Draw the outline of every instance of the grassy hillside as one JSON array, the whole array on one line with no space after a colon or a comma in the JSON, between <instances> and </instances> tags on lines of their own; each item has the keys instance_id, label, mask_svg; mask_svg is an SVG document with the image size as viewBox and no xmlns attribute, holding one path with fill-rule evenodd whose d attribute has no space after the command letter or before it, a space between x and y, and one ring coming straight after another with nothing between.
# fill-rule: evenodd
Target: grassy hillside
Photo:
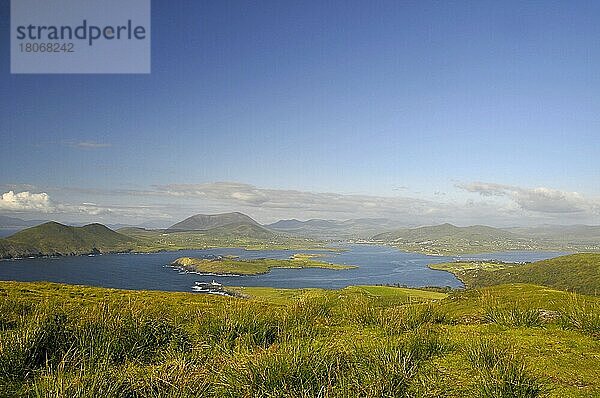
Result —
<instances>
[{"instance_id":1,"label":"grassy hillside","mask_svg":"<svg viewBox=\"0 0 600 398\"><path fill-rule=\"evenodd\" d=\"M225 257L214 259L204 259L185 257L177 258L171 265L187 271L191 271L203 273L247 275L255 275L269 272L273 268L321 268L341 270L354 268L356 267L329 263L314 260L315 255L303 254L297 254L288 259L252 259L244 260L236 258Z\"/></svg>"},{"instance_id":2,"label":"grassy hillside","mask_svg":"<svg viewBox=\"0 0 600 398\"><path fill-rule=\"evenodd\" d=\"M118 233L100 224L91 224L81 227L73 227L54 222L48 222L43 224L20 231L3 240L0 240L0 257L19 255L35 255L39 254L52 255L60 255L83 254L98 252L129 251L135 246L134 239Z\"/></svg>"},{"instance_id":3,"label":"grassy hillside","mask_svg":"<svg viewBox=\"0 0 600 398\"><path fill-rule=\"evenodd\" d=\"M12 258L33 255L36 251L31 247L27 247L17 243L10 242L5 239L0 239L0 259L5 258Z\"/></svg>"},{"instance_id":4,"label":"grassy hillside","mask_svg":"<svg viewBox=\"0 0 600 398\"><path fill-rule=\"evenodd\" d=\"M445 294L418 290L377 287L352 287L341 290L244 288L249 300L183 293L128 291L39 283L0 282L0 396L77 397L390 397L597 397L600 393L600 334L600 317L598 299L529 285L500 286Z\"/></svg>"},{"instance_id":5,"label":"grassy hillside","mask_svg":"<svg viewBox=\"0 0 600 398\"><path fill-rule=\"evenodd\" d=\"M478 287L512 283L530 283L565 290L569 290L581 293L596 295L600 294L600 254L588 254L584 253L564 256L552 259L540 261L528 264L512 264L477 262L464 262L437 264L431 264L430 268L452 272L469 287Z\"/></svg>"}]
</instances>

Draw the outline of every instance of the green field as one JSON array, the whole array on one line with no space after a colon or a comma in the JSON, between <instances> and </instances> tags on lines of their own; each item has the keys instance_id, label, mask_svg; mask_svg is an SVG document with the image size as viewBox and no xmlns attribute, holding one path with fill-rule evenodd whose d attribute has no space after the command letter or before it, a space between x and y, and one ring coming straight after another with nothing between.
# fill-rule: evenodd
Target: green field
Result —
<instances>
[{"instance_id":1,"label":"green field","mask_svg":"<svg viewBox=\"0 0 600 398\"><path fill-rule=\"evenodd\" d=\"M237 288L247 298L232 298L186 293L117 290L44 283L0 282L0 396L63 397L500 397L597 397L600 393L600 304L597 298L531 285L519 284L455 291L450 293L377 286L357 286L340 290Z\"/></svg>"},{"instance_id":2,"label":"green field","mask_svg":"<svg viewBox=\"0 0 600 398\"><path fill-rule=\"evenodd\" d=\"M528 264L493 263L472 261L435 264L428 265L433 269L448 271L454 274L468 287L481 287L509 283L530 283L565 290L570 290L575 292L593 295L600 295L600 254L594 253L584 253L564 256Z\"/></svg>"},{"instance_id":3,"label":"green field","mask_svg":"<svg viewBox=\"0 0 600 398\"><path fill-rule=\"evenodd\" d=\"M354 266L334 264L315 260L313 259L320 256L315 254L296 254L288 259L269 259L265 258L257 259L243 259L227 257L223 257L215 259L207 259L184 257L176 259L171 265L187 271L193 271L203 273L246 275L255 275L267 273L274 268L319 268L341 270L355 268Z\"/></svg>"}]
</instances>

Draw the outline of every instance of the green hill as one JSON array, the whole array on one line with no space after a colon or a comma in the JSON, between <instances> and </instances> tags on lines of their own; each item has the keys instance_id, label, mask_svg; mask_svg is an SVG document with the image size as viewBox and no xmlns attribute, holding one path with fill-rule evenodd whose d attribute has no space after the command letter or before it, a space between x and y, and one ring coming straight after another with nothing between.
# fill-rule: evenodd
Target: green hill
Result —
<instances>
[{"instance_id":1,"label":"green hill","mask_svg":"<svg viewBox=\"0 0 600 398\"><path fill-rule=\"evenodd\" d=\"M173 225L162 232L170 234L193 233L200 234L206 238L213 240L217 239L222 241L244 239L267 240L273 238L275 234L262 226L250 217L244 214L237 212L209 215L200 214L192 216L180 222ZM140 231L129 231L133 234L138 234Z\"/></svg>"},{"instance_id":2,"label":"green hill","mask_svg":"<svg viewBox=\"0 0 600 398\"><path fill-rule=\"evenodd\" d=\"M480 287L512 283L528 283L581 293L595 295L600 294L600 254L594 253L584 253L564 256L552 259L540 261L528 264L517 264L474 262L463 262L436 264L431 264L430 268L452 272L469 287Z\"/></svg>"},{"instance_id":3,"label":"green hill","mask_svg":"<svg viewBox=\"0 0 600 398\"><path fill-rule=\"evenodd\" d=\"M0 240L0 257L4 258L21 256L42 255L68 255L123 251L131 250L136 242L131 238L116 232L100 224L91 224L81 227L68 226L55 222L48 222L43 224L20 231L5 239Z\"/></svg>"}]
</instances>

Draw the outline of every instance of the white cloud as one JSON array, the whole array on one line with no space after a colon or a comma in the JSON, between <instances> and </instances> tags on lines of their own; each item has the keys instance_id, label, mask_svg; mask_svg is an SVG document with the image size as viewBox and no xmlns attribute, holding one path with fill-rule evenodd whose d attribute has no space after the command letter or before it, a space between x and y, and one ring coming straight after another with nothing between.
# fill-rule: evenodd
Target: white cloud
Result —
<instances>
[{"instance_id":1,"label":"white cloud","mask_svg":"<svg viewBox=\"0 0 600 398\"><path fill-rule=\"evenodd\" d=\"M528 189L507 185L488 183L477 183L457 185L460 189L481 194L482 200L467 199L463 200L437 193L434 200L400 196L386 196L354 195L260 188L248 184L231 182L216 182L200 184L175 184L158 186L152 191L139 191L134 195L167 195L196 205L188 207L197 212L240 210L267 221L283 218L333 218L337 219L358 218L386 218L410 225L416 225L452 222L457 224L520 225L543 223L599 223L599 204L587 199L575 192L564 192L547 188Z\"/></svg>"},{"instance_id":2,"label":"white cloud","mask_svg":"<svg viewBox=\"0 0 600 398\"><path fill-rule=\"evenodd\" d=\"M112 145L108 143L104 143L93 141L80 141L74 142L70 141L65 143L66 145L74 148L83 149L94 149L107 148L112 146Z\"/></svg>"},{"instance_id":3,"label":"white cloud","mask_svg":"<svg viewBox=\"0 0 600 398\"><path fill-rule=\"evenodd\" d=\"M395 221L399 225L422 225L449 222L461 225L483 224L495 226L531 225L547 223L572 224L600 224L600 203L575 192L567 192L549 188L525 188L509 185L478 182L457 185L461 190L478 194L478 197L464 197L450 193L443 196L441 192L429 199L404 196L380 196L263 188L236 182L214 182L199 184L175 184L156 186L148 190L114 190L110 191L55 188L48 191L52 196L52 200L46 192L38 193L10 191L3 194L0 203L0 211L56 214L58 218L94 220L102 222L122 222L126 219L142 222L149 219L174 220L182 219L193 214L241 211L263 223L292 218L304 219L319 218L330 219L383 218ZM56 198L68 198L68 203ZM112 203L107 204L108 197Z\"/></svg>"},{"instance_id":4,"label":"white cloud","mask_svg":"<svg viewBox=\"0 0 600 398\"><path fill-rule=\"evenodd\" d=\"M513 201L519 208L528 211L551 214L558 214L579 213L593 215L598 215L600 208L600 202L585 198L581 194L574 192L563 191L546 187L528 188L501 184L477 182L466 184L457 184L457 187L472 193L478 193L485 197L506 197Z\"/></svg>"},{"instance_id":5,"label":"white cloud","mask_svg":"<svg viewBox=\"0 0 600 398\"><path fill-rule=\"evenodd\" d=\"M264 222L274 221L280 218L300 218L304 219L315 218L339 219L362 218L386 218L411 225L451 221L456 221L461 209L456 204L437 202L417 198L394 196L350 195L346 194L313 192L293 190L259 188L252 185L232 182L216 182L200 184L176 184L156 186L154 191L144 193L148 195L165 195L195 203L195 212L220 211L244 211Z\"/></svg>"},{"instance_id":6,"label":"white cloud","mask_svg":"<svg viewBox=\"0 0 600 398\"><path fill-rule=\"evenodd\" d=\"M161 210L162 206L125 206L115 205L103 206L92 203L83 203L80 205L60 205L61 212L66 213L99 216L131 217L138 218L146 218L171 219L170 215Z\"/></svg>"},{"instance_id":7,"label":"white cloud","mask_svg":"<svg viewBox=\"0 0 600 398\"><path fill-rule=\"evenodd\" d=\"M0 211L20 213L39 213L71 215L130 217L135 217L170 218L170 215L161 210L163 206L123 206L119 205L111 206L104 206L89 202L84 202L80 204L76 204L62 203L51 200L49 195L45 192L37 193L32 193L27 191L16 193L13 191L9 191L0 195Z\"/></svg>"},{"instance_id":8,"label":"white cloud","mask_svg":"<svg viewBox=\"0 0 600 398\"><path fill-rule=\"evenodd\" d=\"M156 187L156 193L161 193L173 196L211 200L246 206L277 209L302 209L311 211L348 212L353 212L360 208L372 209L375 211L383 209L403 212L409 209L414 210L429 207L434 203L425 200L409 198L393 197L381 197L365 195L347 195L335 193L319 193L295 190L268 189L258 188L249 184L226 182L216 182L201 184L173 184Z\"/></svg>"},{"instance_id":9,"label":"white cloud","mask_svg":"<svg viewBox=\"0 0 600 398\"><path fill-rule=\"evenodd\" d=\"M38 212L47 213L53 211L54 208L47 193L31 193L27 191L16 193L12 190L2 194L0 198L0 210L19 212Z\"/></svg>"}]
</instances>

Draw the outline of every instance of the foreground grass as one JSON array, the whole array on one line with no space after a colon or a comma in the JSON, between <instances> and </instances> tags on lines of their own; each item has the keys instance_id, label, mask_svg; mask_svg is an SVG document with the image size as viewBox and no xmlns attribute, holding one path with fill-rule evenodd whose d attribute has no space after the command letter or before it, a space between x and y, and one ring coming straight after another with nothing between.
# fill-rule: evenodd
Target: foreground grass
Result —
<instances>
[{"instance_id":1,"label":"foreground grass","mask_svg":"<svg viewBox=\"0 0 600 398\"><path fill-rule=\"evenodd\" d=\"M222 257L214 259L206 259L186 257L181 257L175 260L171 265L187 271L191 271L203 273L210 273L226 275L255 275L267 273L273 268L318 268L339 270L357 268L354 266L335 264L314 260L314 258L321 256L316 254L296 254L288 259L270 259L266 258L256 259L241 259L234 257Z\"/></svg>"},{"instance_id":2,"label":"foreground grass","mask_svg":"<svg viewBox=\"0 0 600 398\"><path fill-rule=\"evenodd\" d=\"M512 285L445 293L377 286L351 287L337 291L313 289L292 290L257 288L242 288L247 300L192 294L116 290L45 283L0 282L0 396L63 397L285 397L591 397L600 395L600 328L598 299L531 285Z\"/></svg>"}]
</instances>

